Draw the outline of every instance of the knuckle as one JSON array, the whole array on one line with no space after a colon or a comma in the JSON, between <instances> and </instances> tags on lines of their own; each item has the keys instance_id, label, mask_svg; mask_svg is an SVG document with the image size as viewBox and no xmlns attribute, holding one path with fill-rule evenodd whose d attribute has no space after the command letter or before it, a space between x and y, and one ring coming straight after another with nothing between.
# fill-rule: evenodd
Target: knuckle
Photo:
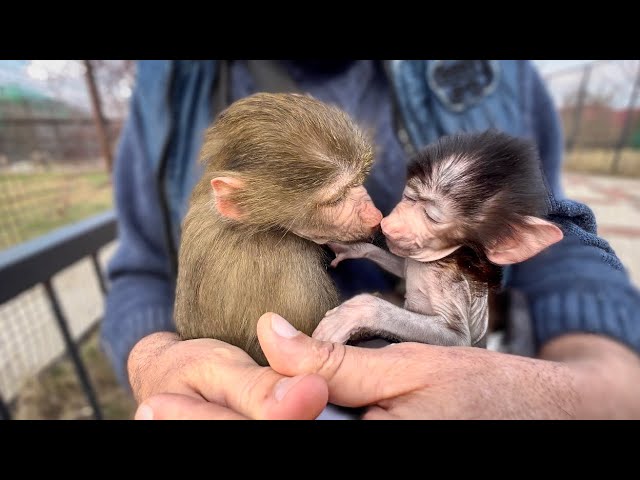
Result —
<instances>
[{"instance_id":1,"label":"knuckle","mask_svg":"<svg viewBox=\"0 0 640 480\"><path fill-rule=\"evenodd\" d=\"M268 398L270 393L272 384L271 379L272 373L268 367L261 367L253 374L248 376L239 391L238 399L240 412L252 412L256 414Z\"/></svg>"},{"instance_id":2,"label":"knuckle","mask_svg":"<svg viewBox=\"0 0 640 480\"><path fill-rule=\"evenodd\" d=\"M174 335L163 332L149 335L136 343L130 352L127 361L127 371L132 392L137 401L141 401L158 390L160 382L158 381L163 377L162 360L167 357L166 353L178 343Z\"/></svg>"},{"instance_id":3,"label":"knuckle","mask_svg":"<svg viewBox=\"0 0 640 480\"><path fill-rule=\"evenodd\" d=\"M324 341L315 343L312 348L311 363L305 370L317 373L329 380L333 378L340 368L345 356L346 352L344 345Z\"/></svg>"},{"instance_id":4,"label":"knuckle","mask_svg":"<svg viewBox=\"0 0 640 480\"><path fill-rule=\"evenodd\" d=\"M234 360L234 352L232 348L219 341L208 339L194 339L175 343L165 350L162 356L152 361L156 364L155 370L156 374L154 384L152 388L158 392L165 392L178 393L186 391L201 392L202 386L206 379L212 377L212 369L223 368Z\"/></svg>"},{"instance_id":5,"label":"knuckle","mask_svg":"<svg viewBox=\"0 0 640 480\"><path fill-rule=\"evenodd\" d=\"M248 356L239 354L240 349L213 339L197 339L181 341L158 334L148 337L133 348L128 360L128 371L133 394L139 402L152 395L160 393L199 393L204 380L211 375L212 369L224 368L225 365L247 361Z\"/></svg>"}]
</instances>

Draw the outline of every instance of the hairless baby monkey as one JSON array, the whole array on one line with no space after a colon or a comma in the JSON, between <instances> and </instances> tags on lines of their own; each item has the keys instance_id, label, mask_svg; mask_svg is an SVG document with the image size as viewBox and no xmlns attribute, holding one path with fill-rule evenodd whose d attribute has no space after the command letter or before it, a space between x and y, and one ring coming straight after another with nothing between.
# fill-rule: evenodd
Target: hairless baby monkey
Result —
<instances>
[{"instance_id":1,"label":"hairless baby monkey","mask_svg":"<svg viewBox=\"0 0 640 480\"><path fill-rule=\"evenodd\" d=\"M314 338L343 343L369 337L380 337L392 341L410 341L440 345L485 347L489 316L488 294L500 287L502 266L525 261L563 238L563 233L556 225L544 219L548 210L548 194L534 145L527 141L496 131L448 136L429 145L412 160L408 168L408 178L402 201L380 222L390 253L369 243L329 243L336 254L332 266L348 258L366 258L406 281L404 310L369 293L358 295L329 311L313 333Z\"/></svg>"},{"instance_id":2,"label":"hairless baby monkey","mask_svg":"<svg viewBox=\"0 0 640 480\"><path fill-rule=\"evenodd\" d=\"M180 249L175 308L177 333L184 339L210 337L241 347L261 365L268 364L257 340L256 324L260 316L269 311L282 315L301 331L311 334L327 310L339 304L338 293L327 271L328 264L322 245L328 242L364 240L372 235L383 216L362 186L373 162L373 147L358 126L340 109L304 95L259 93L235 102L222 112L206 133L200 159L205 171L192 193L190 207L183 224Z\"/></svg>"}]
</instances>

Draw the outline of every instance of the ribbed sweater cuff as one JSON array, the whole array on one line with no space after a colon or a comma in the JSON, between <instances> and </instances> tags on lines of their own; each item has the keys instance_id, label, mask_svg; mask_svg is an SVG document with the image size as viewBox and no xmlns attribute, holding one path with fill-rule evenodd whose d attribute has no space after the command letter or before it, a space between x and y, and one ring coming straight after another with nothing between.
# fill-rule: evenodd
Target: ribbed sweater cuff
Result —
<instances>
[{"instance_id":1,"label":"ribbed sweater cuff","mask_svg":"<svg viewBox=\"0 0 640 480\"><path fill-rule=\"evenodd\" d=\"M138 309L130 311L116 322L111 322L103 327L101 338L101 346L111 362L119 382L125 388L130 389L127 370L127 362L129 354L137 342L145 336L159 331L175 331L173 320L173 308L165 305L149 305Z\"/></svg>"},{"instance_id":2,"label":"ribbed sweater cuff","mask_svg":"<svg viewBox=\"0 0 640 480\"><path fill-rule=\"evenodd\" d=\"M580 286L579 288L547 293L530 298L530 305L536 340L538 346L553 338L566 333L577 332L599 334L608 336L622 343L640 353L640 298L637 293L628 288L603 288L600 284L600 288L595 286L590 289Z\"/></svg>"}]
</instances>

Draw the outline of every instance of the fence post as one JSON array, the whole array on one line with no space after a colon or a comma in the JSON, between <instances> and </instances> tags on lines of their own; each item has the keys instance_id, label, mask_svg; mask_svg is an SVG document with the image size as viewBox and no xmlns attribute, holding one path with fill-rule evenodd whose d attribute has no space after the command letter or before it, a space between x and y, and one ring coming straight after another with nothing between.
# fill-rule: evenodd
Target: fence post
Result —
<instances>
[{"instance_id":1,"label":"fence post","mask_svg":"<svg viewBox=\"0 0 640 480\"><path fill-rule=\"evenodd\" d=\"M611 170L612 173L618 173L618 168L622 150L623 149L630 131L633 117L633 110L640 91L640 64L639 64L637 73L630 97L628 106L622 131L615 150Z\"/></svg>"},{"instance_id":2,"label":"fence post","mask_svg":"<svg viewBox=\"0 0 640 480\"><path fill-rule=\"evenodd\" d=\"M110 174L112 171L112 158L108 134L105 124L105 119L102 111L101 100L97 87L94 74L93 67L90 60L84 60L83 62L86 70L85 75L89 92L97 131L102 150L107 164L107 168Z\"/></svg>"},{"instance_id":3,"label":"fence post","mask_svg":"<svg viewBox=\"0 0 640 480\"><path fill-rule=\"evenodd\" d=\"M91 255L91 257L95 272L98 279L99 285L102 293L105 295L107 294L107 288L103 272L99 262L98 253L94 251Z\"/></svg>"},{"instance_id":4,"label":"fence post","mask_svg":"<svg viewBox=\"0 0 640 480\"><path fill-rule=\"evenodd\" d=\"M0 393L0 420L10 420L11 418L11 414L8 406L4 401Z\"/></svg>"},{"instance_id":5,"label":"fence post","mask_svg":"<svg viewBox=\"0 0 640 480\"><path fill-rule=\"evenodd\" d=\"M74 365L76 372L90 405L93 410L95 419L100 420L103 418L101 409L97 400L97 396L90 381L89 377L82 360L77 346L74 341L54 290L51 283L51 280L47 280L44 284L54 315L63 337L69 355Z\"/></svg>"},{"instance_id":6,"label":"fence post","mask_svg":"<svg viewBox=\"0 0 640 480\"><path fill-rule=\"evenodd\" d=\"M574 111L574 119L572 132L567 143L567 152L571 152L575 145L580 129L582 118L582 113L588 85L593 65L589 63L584 69L582 78Z\"/></svg>"}]
</instances>

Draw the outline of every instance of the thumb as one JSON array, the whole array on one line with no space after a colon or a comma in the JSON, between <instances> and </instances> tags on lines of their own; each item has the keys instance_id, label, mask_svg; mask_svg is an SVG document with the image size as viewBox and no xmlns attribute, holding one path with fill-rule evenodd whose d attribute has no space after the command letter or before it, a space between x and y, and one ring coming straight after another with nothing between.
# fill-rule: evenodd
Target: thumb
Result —
<instances>
[{"instance_id":1,"label":"thumb","mask_svg":"<svg viewBox=\"0 0 640 480\"><path fill-rule=\"evenodd\" d=\"M258 336L262 348L272 369L283 375L292 376L308 373L318 374L326 379L329 387L329 401L337 405L353 407L367 405L411 391L419 386L419 380L415 374L405 374L410 368L409 361L404 358L412 344L392 345L376 349L370 349L347 346L337 343L325 342L314 339L297 330L282 317L270 312L261 316L257 324Z\"/></svg>"}]
</instances>

